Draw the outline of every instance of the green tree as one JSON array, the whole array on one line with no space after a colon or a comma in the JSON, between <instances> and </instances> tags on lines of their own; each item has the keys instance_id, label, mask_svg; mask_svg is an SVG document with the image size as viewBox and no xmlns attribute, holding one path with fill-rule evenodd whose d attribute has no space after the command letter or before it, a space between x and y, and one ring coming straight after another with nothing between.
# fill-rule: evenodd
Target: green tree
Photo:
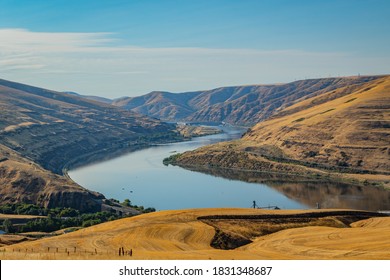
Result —
<instances>
[{"instance_id":1,"label":"green tree","mask_svg":"<svg viewBox=\"0 0 390 280\"><path fill-rule=\"evenodd\" d=\"M80 215L79 211L75 209L69 208L65 208L59 213L59 217L75 217Z\"/></svg>"},{"instance_id":2,"label":"green tree","mask_svg":"<svg viewBox=\"0 0 390 280\"><path fill-rule=\"evenodd\" d=\"M5 219L3 223L3 227L5 232L8 233L13 233L15 229L12 222L8 219Z\"/></svg>"},{"instance_id":3,"label":"green tree","mask_svg":"<svg viewBox=\"0 0 390 280\"><path fill-rule=\"evenodd\" d=\"M129 199L125 199L121 204L121 205L129 207L133 206L131 205L131 201Z\"/></svg>"}]
</instances>

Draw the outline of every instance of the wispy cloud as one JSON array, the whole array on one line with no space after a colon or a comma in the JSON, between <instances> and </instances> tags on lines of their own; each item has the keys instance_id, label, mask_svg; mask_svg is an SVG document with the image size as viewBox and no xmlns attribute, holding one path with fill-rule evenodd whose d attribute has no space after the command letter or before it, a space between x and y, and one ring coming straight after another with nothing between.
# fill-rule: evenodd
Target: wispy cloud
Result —
<instances>
[{"instance_id":1,"label":"wispy cloud","mask_svg":"<svg viewBox=\"0 0 390 280\"><path fill-rule=\"evenodd\" d=\"M53 89L79 91L86 94L103 95L109 97L116 97L124 95L142 94L152 90L185 91L210 88L218 86L287 81L309 77L335 75L355 74L373 69L378 73L382 70L374 65L375 59L360 58L353 54L320 52L313 52L301 50L277 50L190 48L152 48L124 45L111 33L48 33L34 32L23 29L0 29L0 72L2 77L46 87Z\"/></svg>"},{"instance_id":2,"label":"wispy cloud","mask_svg":"<svg viewBox=\"0 0 390 280\"><path fill-rule=\"evenodd\" d=\"M37 51L79 51L88 46L96 46L105 44L116 41L110 37L111 33L56 33L34 32L24 29L0 29L0 39L1 37L0 46L2 48L10 48L14 50L23 49L27 46L31 49Z\"/></svg>"},{"instance_id":3,"label":"wispy cloud","mask_svg":"<svg viewBox=\"0 0 390 280\"><path fill-rule=\"evenodd\" d=\"M41 69L46 67L55 66L55 62L59 60L64 59L75 54L88 53L115 40L109 38L110 34L104 33L51 33L33 32L23 29L0 29L0 69L4 71L18 69Z\"/></svg>"}]
</instances>

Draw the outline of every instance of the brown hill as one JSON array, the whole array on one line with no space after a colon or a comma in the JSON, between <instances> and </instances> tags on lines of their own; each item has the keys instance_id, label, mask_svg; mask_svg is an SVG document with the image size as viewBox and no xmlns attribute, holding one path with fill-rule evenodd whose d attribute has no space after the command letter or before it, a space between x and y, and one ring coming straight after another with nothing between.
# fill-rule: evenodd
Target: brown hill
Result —
<instances>
[{"instance_id":1,"label":"brown hill","mask_svg":"<svg viewBox=\"0 0 390 280\"><path fill-rule=\"evenodd\" d=\"M0 110L1 114L0 131L0 190L1 194L0 202L33 202L48 206L71 206L77 208L94 208L99 202L103 196L85 190L70 180L57 175L63 175L63 169L87 160L92 157L103 157L110 153L123 149L132 150L154 143L172 141L179 137L174 126L111 105L89 100L73 95L48 90L3 80L0 80Z\"/></svg>"},{"instance_id":2,"label":"brown hill","mask_svg":"<svg viewBox=\"0 0 390 280\"><path fill-rule=\"evenodd\" d=\"M2 121L0 125L0 143L16 151L56 173L61 174L63 166L76 157L84 154L95 153L100 150L113 149L128 146L138 146L146 144L150 141L162 141L166 138L174 137L173 131L175 127L150 118L109 105L70 95L6 81L0 79L0 107L2 115Z\"/></svg>"},{"instance_id":3,"label":"brown hill","mask_svg":"<svg viewBox=\"0 0 390 280\"><path fill-rule=\"evenodd\" d=\"M48 208L55 207L70 207L84 211L100 211L104 196L98 193L87 190L78 185L66 177L55 174L43 168L39 165L30 160L24 158L14 151L0 144L0 153L1 157L0 164L0 203L26 203L37 204Z\"/></svg>"},{"instance_id":4,"label":"brown hill","mask_svg":"<svg viewBox=\"0 0 390 280\"><path fill-rule=\"evenodd\" d=\"M361 212L357 211L285 210L233 209L193 209L191 210L179 210L163 211L112 221L59 236L30 241L0 248L0 259L130 259L245 259L390 259L390 253L390 217L379 217L378 213ZM132 249L132 256L128 255Z\"/></svg>"},{"instance_id":5,"label":"brown hill","mask_svg":"<svg viewBox=\"0 0 390 280\"><path fill-rule=\"evenodd\" d=\"M156 91L142 96L136 97L125 97L114 100L112 104L124 108L129 109L138 113L158 118L163 120L172 121L182 120L193 113L194 109L188 104L189 100L201 92L193 92L180 94L176 94L167 92L158 92Z\"/></svg>"},{"instance_id":6,"label":"brown hill","mask_svg":"<svg viewBox=\"0 0 390 280\"><path fill-rule=\"evenodd\" d=\"M366 174L353 176L357 178L380 179L385 182L389 181L390 169L390 75L358 85L349 85L321 93L301 101L279 112L268 120L259 123L249 130L241 140L201 148L193 152L189 152L175 158L177 164L185 166L203 165L259 171L269 171L313 175L317 175L329 173Z\"/></svg>"},{"instance_id":7,"label":"brown hill","mask_svg":"<svg viewBox=\"0 0 390 280\"><path fill-rule=\"evenodd\" d=\"M252 125L266 119L274 114L291 105L306 99L340 88L344 88L344 92L339 92L340 95L352 93L354 89L367 82L379 78L379 76L364 76L360 77L346 77L336 78L314 79L293 82L285 84L240 86L234 87L224 87L211 90L203 91L180 93L176 94L167 92L153 92L143 96L137 97L126 97L114 101L113 104L124 108L130 109L136 112L155 117L167 121L212 122L218 123L225 122L236 124Z\"/></svg>"}]
</instances>

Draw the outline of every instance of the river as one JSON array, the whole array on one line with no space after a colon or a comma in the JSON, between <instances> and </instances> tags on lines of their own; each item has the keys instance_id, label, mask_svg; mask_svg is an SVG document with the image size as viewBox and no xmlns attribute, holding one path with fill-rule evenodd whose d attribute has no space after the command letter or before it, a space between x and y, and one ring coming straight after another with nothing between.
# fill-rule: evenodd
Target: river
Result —
<instances>
[{"instance_id":1,"label":"river","mask_svg":"<svg viewBox=\"0 0 390 280\"><path fill-rule=\"evenodd\" d=\"M273 182L267 184L246 182L238 179L253 177L248 174L238 174L229 170L226 175L216 173L212 175L191 171L175 166L164 166L162 160L174 153L192 150L202 146L218 142L239 138L244 133L242 129L231 127L224 127L225 133L195 138L189 141L155 146L126 154L116 158L78 168L68 172L69 176L77 183L88 189L100 192L108 198L113 198L119 200L130 199L133 205L141 205L145 207L153 207L157 210L218 207L251 207L255 200L258 207L270 207L276 206L282 209L299 209L314 208L318 205L329 208L349 208L367 210L377 210L390 209L390 192L377 188L365 188L341 184L321 183L312 182L308 183L283 183Z\"/></svg>"}]
</instances>

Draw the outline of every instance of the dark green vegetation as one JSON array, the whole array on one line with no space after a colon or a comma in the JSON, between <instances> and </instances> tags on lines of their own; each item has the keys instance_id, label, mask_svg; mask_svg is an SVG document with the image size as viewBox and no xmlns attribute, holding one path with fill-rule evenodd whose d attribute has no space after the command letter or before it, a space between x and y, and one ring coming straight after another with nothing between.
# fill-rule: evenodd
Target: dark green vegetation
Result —
<instances>
[{"instance_id":1,"label":"dark green vegetation","mask_svg":"<svg viewBox=\"0 0 390 280\"><path fill-rule=\"evenodd\" d=\"M101 211L93 213L81 213L78 209L57 207L48 209L34 204L16 203L18 204L8 204L0 205L0 213L5 214L28 215L35 215L39 217L29 219L24 223L18 224L10 219L4 219L2 225L3 230L9 233L36 232L50 232L73 227L86 227L125 217L132 216L132 214L126 215L117 212L111 209L111 211ZM145 208L142 206L133 206L129 200L125 200L122 204L127 207L132 207L143 213L155 212L155 208ZM118 203L120 201L113 201Z\"/></svg>"},{"instance_id":2,"label":"dark green vegetation","mask_svg":"<svg viewBox=\"0 0 390 280\"><path fill-rule=\"evenodd\" d=\"M174 154L168 157L163 159L163 164L167 166L170 164L172 165L176 165L176 158L177 160L180 155L180 153L175 153L177 154Z\"/></svg>"},{"instance_id":3,"label":"dark green vegetation","mask_svg":"<svg viewBox=\"0 0 390 280\"><path fill-rule=\"evenodd\" d=\"M130 207L135 210L140 212L141 213L146 213L155 212L156 210L156 209L152 207L144 208L143 206L133 205L129 199L125 199L124 201L120 203L118 200L114 199L110 199L110 200L106 202L109 205L114 206L115 204L119 204L125 207Z\"/></svg>"}]
</instances>

